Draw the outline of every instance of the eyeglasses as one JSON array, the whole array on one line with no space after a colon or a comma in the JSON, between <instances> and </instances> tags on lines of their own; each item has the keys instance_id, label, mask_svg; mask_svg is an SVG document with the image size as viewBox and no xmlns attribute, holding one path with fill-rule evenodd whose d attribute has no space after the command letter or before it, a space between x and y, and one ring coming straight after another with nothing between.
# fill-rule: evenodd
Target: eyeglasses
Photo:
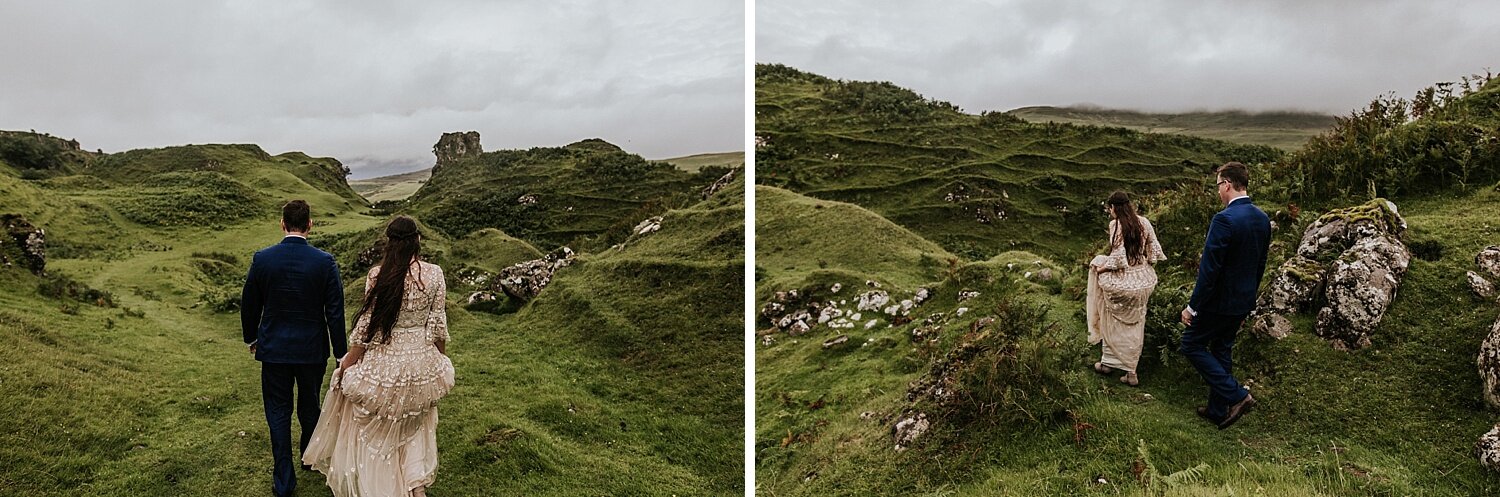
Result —
<instances>
[{"instance_id":1,"label":"eyeglasses","mask_svg":"<svg viewBox=\"0 0 1500 497\"><path fill-rule=\"evenodd\" d=\"M1221 180L1217 182L1216 183L1216 188L1217 190L1218 186L1228 183L1230 183L1226 180Z\"/></svg>"}]
</instances>

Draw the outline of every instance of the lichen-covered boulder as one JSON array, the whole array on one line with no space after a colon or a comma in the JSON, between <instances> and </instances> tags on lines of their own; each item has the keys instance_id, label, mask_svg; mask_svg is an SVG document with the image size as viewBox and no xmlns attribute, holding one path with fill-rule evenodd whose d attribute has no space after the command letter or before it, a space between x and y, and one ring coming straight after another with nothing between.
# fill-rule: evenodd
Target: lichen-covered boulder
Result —
<instances>
[{"instance_id":1,"label":"lichen-covered boulder","mask_svg":"<svg viewBox=\"0 0 1500 497\"><path fill-rule=\"evenodd\" d=\"M1359 240L1380 235L1399 237L1407 227L1405 220L1401 217L1394 202L1378 198L1364 204L1328 212L1319 218L1305 230L1297 249L1298 256L1326 263L1337 257Z\"/></svg>"},{"instance_id":2,"label":"lichen-covered boulder","mask_svg":"<svg viewBox=\"0 0 1500 497\"><path fill-rule=\"evenodd\" d=\"M1496 297L1496 290L1493 284L1484 277L1473 271L1468 271L1466 274L1467 280L1472 292L1478 297L1482 299L1492 299Z\"/></svg>"},{"instance_id":3,"label":"lichen-covered boulder","mask_svg":"<svg viewBox=\"0 0 1500 497\"><path fill-rule=\"evenodd\" d=\"M1500 278L1500 246L1489 246L1479 252L1475 257L1475 264L1490 277L1496 278Z\"/></svg>"},{"instance_id":4,"label":"lichen-covered boulder","mask_svg":"<svg viewBox=\"0 0 1500 497\"><path fill-rule=\"evenodd\" d=\"M903 415L892 427L892 433L894 441L894 447L896 451L904 451L922 438L930 428L930 424L925 413L917 412L910 412Z\"/></svg>"},{"instance_id":5,"label":"lichen-covered boulder","mask_svg":"<svg viewBox=\"0 0 1500 497\"><path fill-rule=\"evenodd\" d=\"M1356 349L1368 346L1371 333L1380 322L1396 295L1400 282L1410 263L1411 255L1403 243L1391 236L1383 234L1359 240L1334 262L1328 272L1325 295L1328 304L1318 313L1315 332L1320 336L1333 341L1336 348Z\"/></svg>"},{"instance_id":6,"label":"lichen-covered boulder","mask_svg":"<svg viewBox=\"0 0 1500 497\"><path fill-rule=\"evenodd\" d=\"M1481 436L1476 443L1475 450L1475 455L1483 466L1494 471L1500 471L1500 424L1497 424L1490 430Z\"/></svg>"},{"instance_id":7,"label":"lichen-covered boulder","mask_svg":"<svg viewBox=\"0 0 1500 497\"><path fill-rule=\"evenodd\" d=\"M538 259L519 263L503 269L493 280L492 286L497 287L508 296L525 301L533 300L549 283L556 271L571 264L576 256L569 247L562 247Z\"/></svg>"},{"instance_id":8,"label":"lichen-covered boulder","mask_svg":"<svg viewBox=\"0 0 1500 497\"><path fill-rule=\"evenodd\" d=\"M1500 319L1496 320L1485 340L1481 343L1477 360L1478 371L1481 379L1484 399L1487 405L1493 409L1500 410Z\"/></svg>"},{"instance_id":9,"label":"lichen-covered boulder","mask_svg":"<svg viewBox=\"0 0 1500 497\"><path fill-rule=\"evenodd\" d=\"M1315 260L1300 256L1295 256L1284 263L1278 268L1277 273L1270 283L1267 292L1262 295L1262 300L1257 307L1258 312L1287 313L1303 310L1309 307L1320 294L1323 289L1324 267Z\"/></svg>"}]
</instances>

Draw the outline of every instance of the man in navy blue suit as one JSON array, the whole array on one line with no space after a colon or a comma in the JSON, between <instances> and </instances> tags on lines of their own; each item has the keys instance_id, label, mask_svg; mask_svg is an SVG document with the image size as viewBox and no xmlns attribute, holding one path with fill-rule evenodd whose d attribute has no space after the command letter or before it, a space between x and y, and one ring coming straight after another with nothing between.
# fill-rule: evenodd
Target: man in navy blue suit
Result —
<instances>
[{"instance_id":1,"label":"man in navy blue suit","mask_svg":"<svg viewBox=\"0 0 1500 497\"><path fill-rule=\"evenodd\" d=\"M1220 201L1227 206L1213 217L1202 254L1195 287L1187 308L1182 311L1181 320L1187 327L1183 334L1179 350L1193 365L1210 387L1208 406L1197 408L1197 413L1222 429L1229 428L1257 402L1232 374L1232 348L1238 330L1253 308L1266 263L1271 231L1268 216L1253 204L1248 194L1249 173L1246 165L1230 161L1216 170L1216 188Z\"/></svg>"},{"instance_id":2,"label":"man in navy blue suit","mask_svg":"<svg viewBox=\"0 0 1500 497\"><path fill-rule=\"evenodd\" d=\"M264 409L269 427L273 457L273 494L280 496L292 495L296 484L290 444L294 386L296 391L296 412L301 429L300 449L305 452L320 414L319 397L330 349L334 358L342 358L347 349L344 327L343 288L337 265L331 255L308 244L307 235L311 228L310 208L304 200L292 200L283 206L281 227L285 235L281 242L255 253L242 294L242 328L244 340L256 359L262 363L261 380Z\"/></svg>"}]
</instances>

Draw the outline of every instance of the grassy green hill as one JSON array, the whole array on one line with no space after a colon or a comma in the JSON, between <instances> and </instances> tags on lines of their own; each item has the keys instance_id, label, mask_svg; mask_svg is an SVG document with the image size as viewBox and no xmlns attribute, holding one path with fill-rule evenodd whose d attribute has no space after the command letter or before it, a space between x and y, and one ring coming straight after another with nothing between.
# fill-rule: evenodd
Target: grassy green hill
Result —
<instances>
[{"instance_id":1,"label":"grassy green hill","mask_svg":"<svg viewBox=\"0 0 1500 497\"><path fill-rule=\"evenodd\" d=\"M269 486L270 455L259 390L258 366L239 341L238 291L253 251L279 241L277 205L288 198L305 198L314 206L313 243L339 256L350 305L360 297L364 277L354 261L389 216L377 214L346 184L338 161L290 153L272 156L251 145L195 145L90 156L42 175L0 158L0 213L19 213L47 232L47 276L41 278L17 266L0 268L0 334L12 343L1 352L0 411L22 422L0 435L0 489L30 495L184 495L263 495ZM462 266L491 270L539 255L537 247L491 226L450 234L423 217L426 256L445 267L450 278L449 315L459 384L441 405L439 477L432 494L621 495L733 495L741 493L742 356L740 315L742 292L743 189L663 210L662 230L627 240L622 249L583 253L534 302L502 311L469 310L462 303L473 288L453 277ZM329 495L318 473L299 472L299 495Z\"/></svg>"},{"instance_id":2,"label":"grassy green hill","mask_svg":"<svg viewBox=\"0 0 1500 497\"><path fill-rule=\"evenodd\" d=\"M397 208L399 212L415 215L453 237L485 227L495 227L544 251L563 245L585 250L601 250L624 239L639 221L698 201L700 190L724 174L728 168L706 167L693 174L661 162L652 162L596 138L563 146L485 152L436 169L426 183Z\"/></svg>"},{"instance_id":3,"label":"grassy green hill","mask_svg":"<svg viewBox=\"0 0 1500 497\"><path fill-rule=\"evenodd\" d=\"M933 176L915 164L933 164L942 153L972 158L980 144L998 150L1035 146L1066 157L1133 132L1066 125L1025 125L1052 131L1040 137L1011 123L982 137L971 121L984 121L920 97L878 100L838 114L841 86L889 97L893 88L831 81L780 67L760 67L757 94L768 96L757 133L776 157L773 176L761 172L757 195L757 306L778 301L777 293L798 290L795 303L853 302L873 279L896 300L927 288L933 296L903 317L865 311L873 326L837 330L822 324L797 337L758 321L755 458L758 492L763 495L1485 495L1500 492L1500 477L1481 467L1471 453L1475 439L1498 419L1485 410L1473 361L1500 308L1472 298L1462 280L1478 249L1500 242L1500 195L1483 169L1473 169L1467 186L1453 182L1394 197L1410 226L1405 240L1418 253L1372 347L1353 353L1337 351L1313 334L1310 316L1295 317L1293 335L1279 341L1242 333L1236 349L1236 371L1261 401L1259 408L1230 430L1219 431L1194 416L1205 392L1201 379L1176 352L1176 314L1186 302L1204 230L1217 207L1200 169L1173 176L1187 185L1165 189L1130 176L1129 159L1100 160L1097 180L1050 195L1097 201L1098 189L1122 187L1148 196L1142 200L1169 253L1149 314L1139 389L1088 370L1099 350L1086 344L1082 306L1087 250L1102 243L1104 220L1097 218L1073 226L1061 215L1051 220L1058 227L979 225L972 230L1007 229L1002 236L972 236L970 244L953 244L953 231L937 229L973 214L932 209L906 219L898 190ZM1304 205L1300 218L1282 218L1272 246L1272 269L1294 249L1302 230L1322 211L1364 201L1360 195L1296 197L1295 191L1335 176L1313 173L1300 180L1286 170L1323 171L1350 158L1312 147L1263 165L1252 187L1259 205L1273 213L1292 200ZM1441 119L1460 129L1491 118L1488 88L1454 105L1468 113L1436 112L1393 130L1371 126L1337 127L1320 140L1339 144L1370 132L1400 151L1396 137L1418 140ZM895 451L895 424L916 411L928 414L932 428L909 450ZM1022 184L1006 187L1011 198L1046 195L1046 184ZM1067 174L1079 166L1058 159L1032 174ZM1488 142L1446 142L1477 157ZM918 388L936 379L950 392L948 399ZM1234 150L1202 139L1202 150ZM963 169L939 169L952 176L973 177ZM835 170L831 153L850 163ZM872 134L889 139L851 141Z\"/></svg>"},{"instance_id":4,"label":"grassy green hill","mask_svg":"<svg viewBox=\"0 0 1500 497\"><path fill-rule=\"evenodd\" d=\"M1047 122L1120 127L1145 132L1181 134L1245 144L1265 145L1288 151L1294 150L1304 144L1310 138L1329 129L1335 122L1335 116L1306 112L1284 111L1259 112L1231 111L1168 113L1153 113L1127 110L1081 107L1032 106L1012 110L1007 113L1031 122Z\"/></svg>"},{"instance_id":5,"label":"grassy green hill","mask_svg":"<svg viewBox=\"0 0 1500 497\"><path fill-rule=\"evenodd\" d=\"M888 83L840 82L777 65L758 65L756 91L757 181L814 197L860 205L960 255L979 260L1010 250L1026 250L1046 254L1078 253L1088 246L1082 240L1102 230L1100 202L1115 188L1147 193L1168 189L1186 181L1196 182L1227 159L1250 163L1268 161L1281 155L1279 150L1178 135L1146 133L1110 127L1031 123L1005 113L964 114L947 102L931 100Z\"/></svg>"},{"instance_id":6,"label":"grassy green hill","mask_svg":"<svg viewBox=\"0 0 1500 497\"><path fill-rule=\"evenodd\" d=\"M396 201L403 200L413 195L432 175L431 167L417 171L360 180L350 180L349 185L370 202L377 202L389 200ZM742 152L728 152L726 153L707 153L664 159L657 162L669 163L677 168L694 174L705 167L743 168L746 155Z\"/></svg>"},{"instance_id":7,"label":"grassy green hill","mask_svg":"<svg viewBox=\"0 0 1500 497\"><path fill-rule=\"evenodd\" d=\"M411 172L359 180L350 180L348 185L370 202L377 202L389 200L399 201L409 197L417 191L431 176L431 168Z\"/></svg>"},{"instance_id":8,"label":"grassy green hill","mask_svg":"<svg viewBox=\"0 0 1500 497\"><path fill-rule=\"evenodd\" d=\"M714 166L734 168L740 168L744 166L746 155L742 152L724 152L722 153L707 153L664 159L660 161L672 164L680 169L691 172L696 172L706 166Z\"/></svg>"}]
</instances>

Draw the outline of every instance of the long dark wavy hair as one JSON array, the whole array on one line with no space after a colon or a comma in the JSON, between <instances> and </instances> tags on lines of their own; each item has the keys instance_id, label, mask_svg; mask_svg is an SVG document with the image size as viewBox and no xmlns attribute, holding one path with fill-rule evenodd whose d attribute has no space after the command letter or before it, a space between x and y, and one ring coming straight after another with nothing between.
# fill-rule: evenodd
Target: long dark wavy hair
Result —
<instances>
[{"instance_id":1,"label":"long dark wavy hair","mask_svg":"<svg viewBox=\"0 0 1500 497\"><path fill-rule=\"evenodd\" d=\"M369 321L363 341L374 343L387 343L401 309L407 277L420 251L420 239L416 222L408 216L402 215L394 218L386 226L382 260L374 284L364 296L360 311L355 316L355 323L368 311Z\"/></svg>"},{"instance_id":2,"label":"long dark wavy hair","mask_svg":"<svg viewBox=\"0 0 1500 497\"><path fill-rule=\"evenodd\" d=\"M1139 218L1128 194L1122 191L1116 191L1107 198L1107 207L1113 214L1122 232L1128 263L1132 265L1139 264L1146 253L1144 227Z\"/></svg>"}]
</instances>

